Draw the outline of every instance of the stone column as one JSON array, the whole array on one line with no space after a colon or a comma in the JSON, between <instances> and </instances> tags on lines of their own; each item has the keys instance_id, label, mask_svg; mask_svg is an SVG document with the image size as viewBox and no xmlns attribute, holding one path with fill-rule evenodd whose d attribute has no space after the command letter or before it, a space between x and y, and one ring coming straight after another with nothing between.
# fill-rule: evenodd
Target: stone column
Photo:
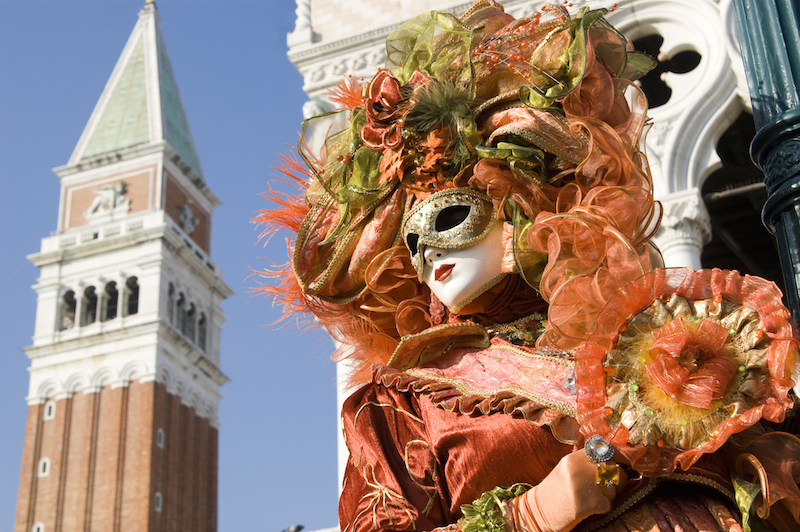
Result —
<instances>
[{"instance_id":1,"label":"stone column","mask_svg":"<svg viewBox=\"0 0 800 532\"><path fill-rule=\"evenodd\" d=\"M79 283L76 292L75 290L76 307L75 318L73 327L78 328L84 326L85 299L84 292L86 287L83 283Z\"/></svg>"},{"instance_id":2,"label":"stone column","mask_svg":"<svg viewBox=\"0 0 800 532\"><path fill-rule=\"evenodd\" d=\"M711 228L710 219L698 189L694 188L671 194L665 198L661 198L664 212L661 225L654 239L662 253L666 267L688 267L694 269L702 268L701 257L703 246L711 240Z\"/></svg>"}]
</instances>

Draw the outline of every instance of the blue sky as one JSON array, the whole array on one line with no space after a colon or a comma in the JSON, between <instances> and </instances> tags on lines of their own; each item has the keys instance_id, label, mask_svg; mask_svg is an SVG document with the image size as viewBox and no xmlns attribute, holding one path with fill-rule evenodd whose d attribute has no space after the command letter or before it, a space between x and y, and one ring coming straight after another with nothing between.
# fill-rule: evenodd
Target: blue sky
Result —
<instances>
[{"instance_id":1,"label":"blue sky","mask_svg":"<svg viewBox=\"0 0 800 532\"><path fill-rule=\"evenodd\" d=\"M207 183L222 202L213 218L212 257L236 293L222 305L227 319L222 332L222 369L232 380L222 388L219 470L219 530L252 529L277 532L299 522L311 530L335 525L337 506L335 368L329 357L331 342L319 331L301 334L292 323L279 328L266 327L280 314L268 301L248 293L250 267L264 267L264 260L285 261L284 235L274 238L268 249L256 244L258 233L248 220L265 202L258 194L265 189L278 153L296 140L302 117L302 79L286 57L286 33L294 29L294 0L158 0L161 27ZM136 21L144 0L0 0L0 194L0 301L0 322L2 371L0 375L0 429L0 529L12 529L27 408L28 359L20 349L30 344L34 326L36 269L24 257L39 250L39 240L56 229L60 183L50 168L66 164Z\"/></svg>"}]
</instances>

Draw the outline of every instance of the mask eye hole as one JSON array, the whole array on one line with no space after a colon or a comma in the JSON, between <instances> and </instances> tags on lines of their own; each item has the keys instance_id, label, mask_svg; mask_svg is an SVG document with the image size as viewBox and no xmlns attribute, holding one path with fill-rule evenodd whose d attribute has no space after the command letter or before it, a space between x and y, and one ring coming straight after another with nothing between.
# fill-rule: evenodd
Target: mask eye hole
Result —
<instances>
[{"instance_id":1,"label":"mask eye hole","mask_svg":"<svg viewBox=\"0 0 800 532\"><path fill-rule=\"evenodd\" d=\"M436 231L439 232L445 231L453 228L461 224L468 217L471 210L471 206L459 205L449 206L441 210L437 215L434 226Z\"/></svg>"},{"instance_id":2,"label":"mask eye hole","mask_svg":"<svg viewBox=\"0 0 800 532\"><path fill-rule=\"evenodd\" d=\"M413 233L407 234L406 240L407 246L410 251L412 256L416 255L418 251L418 247L419 235Z\"/></svg>"}]
</instances>

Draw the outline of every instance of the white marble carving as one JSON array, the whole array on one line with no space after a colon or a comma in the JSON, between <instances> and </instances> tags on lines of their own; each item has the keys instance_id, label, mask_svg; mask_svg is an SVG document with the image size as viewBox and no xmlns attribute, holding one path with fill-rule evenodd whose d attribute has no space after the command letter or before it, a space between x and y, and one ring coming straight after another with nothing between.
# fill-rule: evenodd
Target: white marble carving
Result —
<instances>
[{"instance_id":1,"label":"white marble carving","mask_svg":"<svg viewBox=\"0 0 800 532\"><path fill-rule=\"evenodd\" d=\"M688 267L696 269L701 268L701 256L703 245L711 241L711 228L710 219L699 190L693 189L672 194L661 200L664 208L664 214L660 228L654 240L662 252L666 267Z\"/></svg>"},{"instance_id":2,"label":"white marble carving","mask_svg":"<svg viewBox=\"0 0 800 532\"><path fill-rule=\"evenodd\" d=\"M194 217L191 200L187 199L183 206L179 206L179 223L182 229L189 235L195 230L200 221L198 218Z\"/></svg>"},{"instance_id":3,"label":"white marble carving","mask_svg":"<svg viewBox=\"0 0 800 532\"><path fill-rule=\"evenodd\" d=\"M105 185L93 191L96 196L90 206L84 213L84 217L88 222L100 218L114 217L116 215L124 215L128 213L130 209L130 199L123 197L127 192L127 185L121 181L115 182L117 183Z\"/></svg>"}]
</instances>

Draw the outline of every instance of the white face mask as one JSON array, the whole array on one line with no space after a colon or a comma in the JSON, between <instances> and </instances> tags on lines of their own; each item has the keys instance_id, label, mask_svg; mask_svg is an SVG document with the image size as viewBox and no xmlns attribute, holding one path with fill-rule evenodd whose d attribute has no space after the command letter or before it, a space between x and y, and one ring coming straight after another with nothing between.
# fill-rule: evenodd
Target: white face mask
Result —
<instances>
[{"instance_id":1,"label":"white face mask","mask_svg":"<svg viewBox=\"0 0 800 532\"><path fill-rule=\"evenodd\" d=\"M497 223L483 240L472 246L459 249L445 249L427 246L423 250L424 260L422 278L439 300L452 311L456 312L497 283L502 279L501 267L503 256L502 236L503 232L503 223Z\"/></svg>"},{"instance_id":2,"label":"white face mask","mask_svg":"<svg viewBox=\"0 0 800 532\"><path fill-rule=\"evenodd\" d=\"M433 194L413 208L404 218L401 230L405 242L411 253L412 264L418 274L420 281L424 281L423 276L423 263L424 251L428 246L440 249L455 250L473 246L485 238L496 224L497 218L490 198L481 192L466 187L446 189Z\"/></svg>"}]
</instances>

